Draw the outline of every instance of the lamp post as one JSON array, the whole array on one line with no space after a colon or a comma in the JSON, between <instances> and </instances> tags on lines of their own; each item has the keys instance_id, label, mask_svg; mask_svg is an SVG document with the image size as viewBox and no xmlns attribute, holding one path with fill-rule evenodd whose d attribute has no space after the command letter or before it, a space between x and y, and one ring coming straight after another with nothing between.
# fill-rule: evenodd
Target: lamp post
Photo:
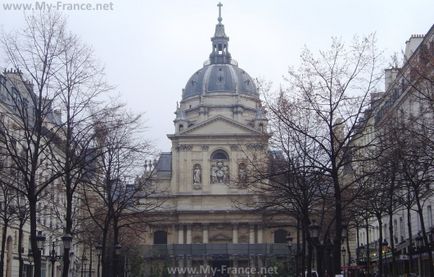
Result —
<instances>
[{"instance_id":1,"label":"lamp post","mask_svg":"<svg viewBox=\"0 0 434 277\"><path fill-rule=\"evenodd\" d=\"M102 245L99 243L98 242L96 246L95 249L96 247L98 261L97 262L97 277L100 277L100 265L102 250Z\"/></svg>"},{"instance_id":2,"label":"lamp post","mask_svg":"<svg viewBox=\"0 0 434 277\"><path fill-rule=\"evenodd\" d=\"M50 255L48 257L51 263L51 276L54 277L54 274L55 262L60 258L62 257L58 256L55 250L55 243L53 240L52 245L52 250L50 251Z\"/></svg>"},{"instance_id":3,"label":"lamp post","mask_svg":"<svg viewBox=\"0 0 434 277\"><path fill-rule=\"evenodd\" d=\"M386 256L387 252L388 242L385 238L381 244L381 248L383 259L383 272L386 272L385 274L387 274L386 270L384 270L388 268L389 267L385 266L386 262Z\"/></svg>"},{"instance_id":4,"label":"lamp post","mask_svg":"<svg viewBox=\"0 0 434 277\"><path fill-rule=\"evenodd\" d=\"M85 263L87 261L87 257L83 254L81 263L81 277L84 277L84 273Z\"/></svg>"},{"instance_id":5,"label":"lamp post","mask_svg":"<svg viewBox=\"0 0 434 277\"><path fill-rule=\"evenodd\" d=\"M44 247L44 245L46 238L43 234L42 231L38 231L37 235L36 236L37 247L39 252L37 255L39 254L39 266L41 269L42 263L42 254ZM34 257L35 259L35 256Z\"/></svg>"},{"instance_id":6,"label":"lamp post","mask_svg":"<svg viewBox=\"0 0 434 277\"><path fill-rule=\"evenodd\" d=\"M63 271L63 275L61 276L68 276L70 260L70 254L69 252L71 248L72 240L72 235L68 233L65 233L61 238L63 243L64 253L63 257L64 259L64 263L63 261L64 266Z\"/></svg>"},{"instance_id":7,"label":"lamp post","mask_svg":"<svg viewBox=\"0 0 434 277\"><path fill-rule=\"evenodd\" d=\"M423 238L420 232L419 232L415 240L416 240L416 246L418 253L418 272L421 277L422 275L422 267L421 262L422 264L421 257L422 259L421 255L423 242Z\"/></svg>"},{"instance_id":8,"label":"lamp post","mask_svg":"<svg viewBox=\"0 0 434 277\"><path fill-rule=\"evenodd\" d=\"M120 254L121 246L118 242L116 245L115 243L115 277L117 277L119 272L120 262L120 256L119 258Z\"/></svg>"},{"instance_id":9,"label":"lamp post","mask_svg":"<svg viewBox=\"0 0 434 277\"><path fill-rule=\"evenodd\" d=\"M343 258L343 264L342 262L344 269L343 267L344 276L346 275L345 273L346 269L346 265L345 258L346 254L346 250L342 245L341 251Z\"/></svg>"},{"instance_id":10,"label":"lamp post","mask_svg":"<svg viewBox=\"0 0 434 277\"><path fill-rule=\"evenodd\" d=\"M288 231L288 234L286 238L287 242L288 250L288 275L291 271L291 267L290 263L291 265L292 244L293 238L292 238L290 233Z\"/></svg>"},{"instance_id":11,"label":"lamp post","mask_svg":"<svg viewBox=\"0 0 434 277\"><path fill-rule=\"evenodd\" d=\"M310 243L312 243L315 249L316 255L316 259L315 257L318 272L322 275L322 259L321 254L322 246L319 237L321 229L321 227L313 221L312 222L309 226L309 234L311 239Z\"/></svg>"},{"instance_id":12,"label":"lamp post","mask_svg":"<svg viewBox=\"0 0 434 277\"><path fill-rule=\"evenodd\" d=\"M433 227L431 227L430 231L431 245L433 249L434 247L434 225Z\"/></svg>"},{"instance_id":13,"label":"lamp post","mask_svg":"<svg viewBox=\"0 0 434 277\"><path fill-rule=\"evenodd\" d=\"M30 267L30 271L31 271L29 274L29 276L33 276L32 268L33 260L34 259L33 254L31 249L29 249L28 252L28 259Z\"/></svg>"}]
</instances>

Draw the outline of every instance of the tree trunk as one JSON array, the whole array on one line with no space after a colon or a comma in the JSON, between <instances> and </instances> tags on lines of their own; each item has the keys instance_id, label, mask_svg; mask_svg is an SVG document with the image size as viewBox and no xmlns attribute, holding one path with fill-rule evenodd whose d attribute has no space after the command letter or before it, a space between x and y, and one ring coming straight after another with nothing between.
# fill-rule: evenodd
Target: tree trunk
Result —
<instances>
[{"instance_id":1,"label":"tree trunk","mask_svg":"<svg viewBox=\"0 0 434 277\"><path fill-rule=\"evenodd\" d=\"M349 234L346 239L346 249L348 254L348 258L347 262L348 261L347 265L350 265L351 264L352 256L349 243Z\"/></svg>"},{"instance_id":2,"label":"tree trunk","mask_svg":"<svg viewBox=\"0 0 434 277\"><path fill-rule=\"evenodd\" d=\"M6 246L7 235L7 231L9 223L9 220L4 220L3 224L2 233L1 249L0 260L0 276L4 276L4 261ZM5 211L6 213L6 208Z\"/></svg>"},{"instance_id":3,"label":"tree trunk","mask_svg":"<svg viewBox=\"0 0 434 277\"><path fill-rule=\"evenodd\" d=\"M90 245L89 254L89 277L92 277L92 257L93 259L92 252L92 245Z\"/></svg>"},{"instance_id":4,"label":"tree trunk","mask_svg":"<svg viewBox=\"0 0 434 277\"><path fill-rule=\"evenodd\" d=\"M393 277L397 276L396 275L396 267L395 246L394 234L393 225L393 212L389 212L389 229L390 243L391 249L392 259L390 267L390 271Z\"/></svg>"},{"instance_id":5,"label":"tree trunk","mask_svg":"<svg viewBox=\"0 0 434 277\"><path fill-rule=\"evenodd\" d=\"M108 255L109 252L107 248L108 244L107 240L108 236L108 226L107 222L104 226L104 231L103 229L102 239L101 246L102 244L101 254L102 276L109 276L109 269L108 264L107 266L109 260Z\"/></svg>"},{"instance_id":6,"label":"tree trunk","mask_svg":"<svg viewBox=\"0 0 434 277\"><path fill-rule=\"evenodd\" d=\"M367 276L370 276L370 253L369 236L369 222L367 218L365 219L366 225L366 250L367 262L366 260L367 268Z\"/></svg>"},{"instance_id":7,"label":"tree trunk","mask_svg":"<svg viewBox=\"0 0 434 277\"><path fill-rule=\"evenodd\" d=\"M307 277L312 277L312 263L313 251L312 240L310 239L308 239L308 245L307 262Z\"/></svg>"},{"instance_id":8,"label":"tree trunk","mask_svg":"<svg viewBox=\"0 0 434 277\"><path fill-rule=\"evenodd\" d=\"M419 200L418 196L416 196L416 201L418 209L418 214L421 225L422 236L424 243L423 248L424 246L423 252L426 252L428 255L428 265L429 263L428 270L428 276L434 276L433 256L432 253L430 245L431 243L426 233L424 218L423 213L423 208Z\"/></svg>"},{"instance_id":9,"label":"tree trunk","mask_svg":"<svg viewBox=\"0 0 434 277\"><path fill-rule=\"evenodd\" d=\"M409 207L407 207L407 224L409 239L409 272L411 273L413 269L413 265L412 267L413 261L413 245L412 234L411 215L411 208Z\"/></svg>"},{"instance_id":10,"label":"tree trunk","mask_svg":"<svg viewBox=\"0 0 434 277\"><path fill-rule=\"evenodd\" d=\"M334 262L334 274L340 274L341 270L341 258L340 260L341 254L342 232L342 208L341 189L339 181L339 178L337 170L333 170L333 175L335 206L335 238L333 246L334 246L333 250ZM334 163L336 161L331 161Z\"/></svg>"},{"instance_id":11,"label":"tree trunk","mask_svg":"<svg viewBox=\"0 0 434 277\"><path fill-rule=\"evenodd\" d=\"M378 269L379 275L377 276L382 277L383 275L383 258L382 247L383 237L382 218L380 214L377 218L379 226L379 231L378 250Z\"/></svg>"},{"instance_id":12,"label":"tree trunk","mask_svg":"<svg viewBox=\"0 0 434 277\"><path fill-rule=\"evenodd\" d=\"M18 250L19 268L19 275L20 277L23 276L23 272L24 266L22 248L23 250L23 228L26 220L20 219L19 227L18 246Z\"/></svg>"},{"instance_id":13,"label":"tree trunk","mask_svg":"<svg viewBox=\"0 0 434 277\"><path fill-rule=\"evenodd\" d=\"M65 215L66 223L65 234L73 235L72 234L72 193L69 191L71 190L70 185L66 187L66 201L67 199L66 208L66 217ZM70 265L70 261L69 257L70 249L68 249L64 248L63 259L63 266L62 277L68 277L69 269Z\"/></svg>"},{"instance_id":14,"label":"tree trunk","mask_svg":"<svg viewBox=\"0 0 434 277\"><path fill-rule=\"evenodd\" d=\"M41 276L41 253L38 248L36 237L37 237L37 226L36 221L37 217L36 204L36 200L34 199L29 199L30 217L30 235L32 252L34 260L34 276L37 277Z\"/></svg>"},{"instance_id":15,"label":"tree trunk","mask_svg":"<svg viewBox=\"0 0 434 277\"><path fill-rule=\"evenodd\" d=\"M297 220L297 241L296 246L295 263L295 270L296 276L299 276L300 273L299 268L299 264L300 246L300 221L298 217Z\"/></svg>"},{"instance_id":16,"label":"tree trunk","mask_svg":"<svg viewBox=\"0 0 434 277\"><path fill-rule=\"evenodd\" d=\"M301 272L302 276L304 276L306 268L306 248L306 233L302 222L302 241L301 258Z\"/></svg>"}]
</instances>

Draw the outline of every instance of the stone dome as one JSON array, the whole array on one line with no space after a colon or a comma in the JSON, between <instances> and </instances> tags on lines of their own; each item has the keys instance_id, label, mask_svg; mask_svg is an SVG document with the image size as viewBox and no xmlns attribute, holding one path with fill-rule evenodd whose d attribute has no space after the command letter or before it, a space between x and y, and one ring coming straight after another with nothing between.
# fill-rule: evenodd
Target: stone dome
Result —
<instances>
[{"instance_id":1,"label":"stone dome","mask_svg":"<svg viewBox=\"0 0 434 277\"><path fill-rule=\"evenodd\" d=\"M233 63L224 63L220 64L216 63L207 64L201 69L194 73L187 83L183 92L183 99L195 96L216 93L228 93L248 95L258 97L257 89L253 80L249 75L249 74L232 62Z\"/></svg>"},{"instance_id":2,"label":"stone dome","mask_svg":"<svg viewBox=\"0 0 434 277\"><path fill-rule=\"evenodd\" d=\"M237 63L232 58L228 50L229 42L229 37L226 35L224 25L222 24L221 9L220 11L221 5L219 5L219 12L218 23L216 26L214 35L211 39L212 45L212 51L208 60L201 69L194 73L187 83L183 91L182 99L185 99L196 96L217 93L241 94L259 97L254 81L243 69L239 68Z\"/></svg>"}]
</instances>

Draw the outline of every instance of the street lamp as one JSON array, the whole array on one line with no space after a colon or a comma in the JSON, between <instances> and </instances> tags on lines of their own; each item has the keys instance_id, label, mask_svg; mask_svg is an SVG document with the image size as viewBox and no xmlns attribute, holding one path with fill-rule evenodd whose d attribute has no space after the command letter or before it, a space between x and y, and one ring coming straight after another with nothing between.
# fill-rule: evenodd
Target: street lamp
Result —
<instances>
[{"instance_id":1,"label":"street lamp","mask_svg":"<svg viewBox=\"0 0 434 277\"><path fill-rule=\"evenodd\" d=\"M319 234L321 229L321 227L313 221L312 224L309 225L309 230L310 236L312 239L316 239L319 238Z\"/></svg>"},{"instance_id":2,"label":"street lamp","mask_svg":"<svg viewBox=\"0 0 434 277\"><path fill-rule=\"evenodd\" d=\"M98 259L97 270L97 277L100 277L100 264L102 252L102 245L99 243L97 243L96 246L95 246Z\"/></svg>"},{"instance_id":3,"label":"street lamp","mask_svg":"<svg viewBox=\"0 0 434 277\"><path fill-rule=\"evenodd\" d=\"M120 252L121 246L118 242L115 246L115 253L116 255L120 255Z\"/></svg>"},{"instance_id":4,"label":"street lamp","mask_svg":"<svg viewBox=\"0 0 434 277\"><path fill-rule=\"evenodd\" d=\"M120 255L121 246L119 243L115 244L115 275L116 277L120 269L121 264L119 263L121 262Z\"/></svg>"},{"instance_id":5,"label":"street lamp","mask_svg":"<svg viewBox=\"0 0 434 277\"><path fill-rule=\"evenodd\" d=\"M342 231L341 235L342 234L341 236L343 241L348 237L348 226L345 224L343 224L342 227Z\"/></svg>"},{"instance_id":6,"label":"street lamp","mask_svg":"<svg viewBox=\"0 0 434 277\"><path fill-rule=\"evenodd\" d=\"M291 234L289 231L286 238L287 242L288 250L288 274L289 274L291 267L290 262L291 264L291 254L293 238L292 239Z\"/></svg>"},{"instance_id":7,"label":"street lamp","mask_svg":"<svg viewBox=\"0 0 434 277\"><path fill-rule=\"evenodd\" d=\"M38 233L36 237L37 245L37 249L38 247L39 251L42 251L44 247L44 243L46 239L44 235L43 237L42 231L38 231Z\"/></svg>"},{"instance_id":8,"label":"street lamp","mask_svg":"<svg viewBox=\"0 0 434 277\"><path fill-rule=\"evenodd\" d=\"M61 256L57 256L57 254L55 250L55 243L53 240L52 245L52 249L49 256L49 259L51 263L51 276L54 277L54 273L55 263L60 257Z\"/></svg>"},{"instance_id":9,"label":"street lamp","mask_svg":"<svg viewBox=\"0 0 434 277\"><path fill-rule=\"evenodd\" d=\"M62 236L62 238L63 246L65 250L67 250L71 249L72 235L67 233Z\"/></svg>"},{"instance_id":10,"label":"street lamp","mask_svg":"<svg viewBox=\"0 0 434 277\"><path fill-rule=\"evenodd\" d=\"M434 249L434 227L431 227L430 232L430 238L431 244L431 248Z\"/></svg>"},{"instance_id":11,"label":"street lamp","mask_svg":"<svg viewBox=\"0 0 434 277\"><path fill-rule=\"evenodd\" d=\"M32 265L34 257L33 256L32 250L30 248L28 251L28 260L30 264L31 265Z\"/></svg>"}]
</instances>

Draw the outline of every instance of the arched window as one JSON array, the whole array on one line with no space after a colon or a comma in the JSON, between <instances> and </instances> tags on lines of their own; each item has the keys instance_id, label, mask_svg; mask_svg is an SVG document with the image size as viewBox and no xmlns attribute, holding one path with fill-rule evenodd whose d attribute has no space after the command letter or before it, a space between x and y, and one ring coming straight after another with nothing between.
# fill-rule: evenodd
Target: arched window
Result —
<instances>
[{"instance_id":1,"label":"arched window","mask_svg":"<svg viewBox=\"0 0 434 277\"><path fill-rule=\"evenodd\" d=\"M167 244L167 232L165 231L159 230L154 232L154 239L153 237L154 244Z\"/></svg>"},{"instance_id":2,"label":"arched window","mask_svg":"<svg viewBox=\"0 0 434 277\"><path fill-rule=\"evenodd\" d=\"M279 229L274 232L274 243L287 243L287 237L288 233L287 231L282 229Z\"/></svg>"},{"instance_id":3,"label":"arched window","mask_svg":"<svg viewBox=\"0 0 434 277\"><path fill-rule=\"evenodd\" d=\"M182 132L184 127L181 123L179 126L179 132Z\"/></svg>"},{"instance_id":4,"label":"arched window","mask_svg":"<svg viewBox=\"0 0 434 277\"><path fill-rule=\"evenodd\" d=\"M217 150L213 152L211 156L211 160L229 160L228 155L225 151L221 150Z\"/></svg>"}]
</instances>

